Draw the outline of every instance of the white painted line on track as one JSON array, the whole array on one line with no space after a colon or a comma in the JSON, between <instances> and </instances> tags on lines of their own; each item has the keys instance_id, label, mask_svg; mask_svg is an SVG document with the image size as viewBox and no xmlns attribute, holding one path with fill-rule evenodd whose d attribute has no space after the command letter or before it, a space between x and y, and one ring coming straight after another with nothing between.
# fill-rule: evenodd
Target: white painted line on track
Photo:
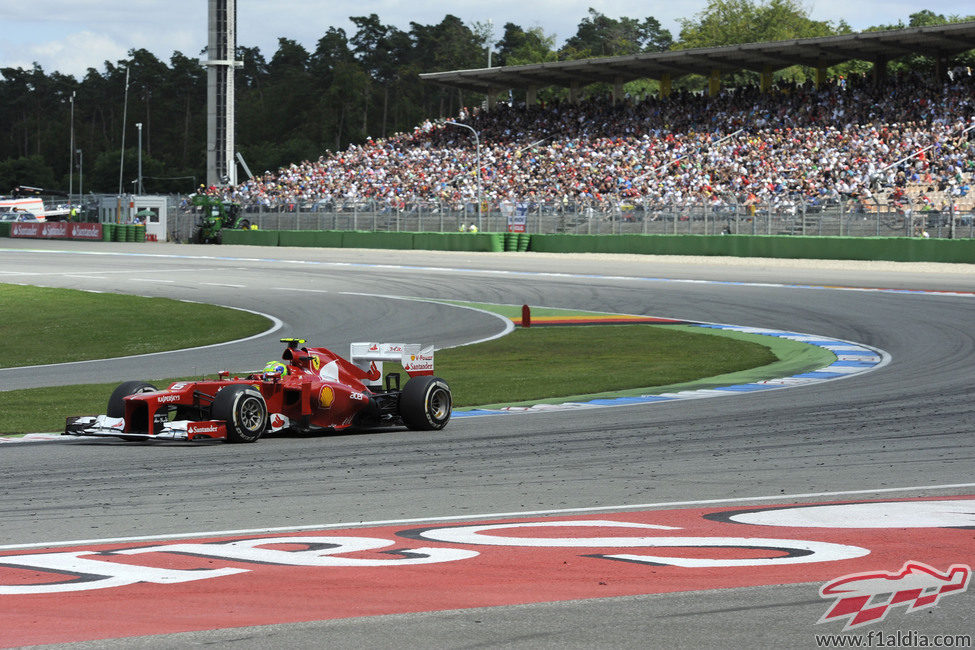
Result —
<instances>
[{"instance_id":1,"label":"white painted line on track","mask_svg":"<svg viewBox=\"0 0 975 650\"><path fill-rule=\"evenodd\" d=\"M505 325L503 331L495 335L445 348L435 348L438 349L448 349L452 347L461 347L469 345L473 345L497 339L507 335L513 331L515 327L514 322L510 319L494 312L481 309L466 305L461 305L439 300L433 299L375 294L355 292L338 292L342 295L347 295L388 299L413 301L418 302L425 302L463 309L480 313L500 319Z\"/></svg>"},{"instance_id":2,"label":"white painted line on track","mask_svg":"<svg viewBox=\"0 0 975 650\"><path fill-rule=\"evenodd\" d=\"M904 492L966 489L975 488L975 483L933 485L807 493L768 495L745 497L586 507L507 512L380 520L251 529L197 532L66 541L0 545L1 551L81 545L107 544L162 540L244 535L360 527L387 526L431 522L460 521L474 519L491 519L633 510L719 505L726 504L817 498L827 499L837 497Z\"/></svg>"},{"instance_id":3,"label":"white painted line on track","mask_svg":"<svg viewBox=\"0 0 975 650\"><path fill-rule=\"evenodd\" d=\"M234 288L246 288L247 285L234 284L218 283L204 282L198 283L202 285L212 286Z\"/></svg>"},{"instance_id":4,"label":"white painted line on track","mask_svg":"<svg viewBox=\"0 0 975 650\"><path fill-rule=\"evenodd\" d=\"M299 288L287 287L274 287L271 291L292 291L299 292L322 293L330 293L330 290L318 289Z\"/></svg>"}]
</instances>

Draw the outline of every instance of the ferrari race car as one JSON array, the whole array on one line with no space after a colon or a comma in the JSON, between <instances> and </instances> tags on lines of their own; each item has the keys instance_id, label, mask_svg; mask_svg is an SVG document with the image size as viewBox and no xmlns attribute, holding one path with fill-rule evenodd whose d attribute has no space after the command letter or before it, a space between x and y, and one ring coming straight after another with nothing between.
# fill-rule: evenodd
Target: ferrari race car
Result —
<instances>
[{"instance_id":1,"label":"ferrari race car","mask_svg":"<svg viewBox=\"0 0 975 650\"><path fill-rule=\"evenodd\" d=\"M141 381L122 382L110 395L106 415L68 417L63 435L111 436L134 441L152 439L187 440L223 439L229 442L256 442L264 433L288 429L299 432L354 429L403 425L414 430L441 430L450 419L452 402L449 384L433 374L433 348L416 344L352 343L349 361L326 349L301 347L305 340L288 338L281 362L271 362L261 371L234 378L229 371L220 371L216 380L175 382L166 391ZM410 377L401 390L399 373L388 373L383 384L383 361L399 361Z\"/></svg>"}]
</instances>

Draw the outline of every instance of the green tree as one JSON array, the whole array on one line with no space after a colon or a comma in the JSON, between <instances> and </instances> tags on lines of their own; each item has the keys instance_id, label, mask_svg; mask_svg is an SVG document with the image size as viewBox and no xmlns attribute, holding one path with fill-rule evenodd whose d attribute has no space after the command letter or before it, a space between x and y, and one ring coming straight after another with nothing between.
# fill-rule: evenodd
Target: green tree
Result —
<instances>
[{"instance_id":1,"label":"green tree","mask_svg":"<svg viewBox=\"0 0 975 650\"><path fill-rule=\"evenodd\" d=\"M568 39L559 52L560 58L564 60L594 57L606 57L668 50L672 45L672 37L669 31L662 28L658 20L652 17L648 17L642 20L626 17L616 19L608 17L590 7L587 17L580 21L576 34Z\"/></svg>"},{"instance_id":2,"label":"green tree","mask_svg":"<svg viewBox=\"0 0 975 650\"><path fill-rule=\"evenodd\" d=\"M0 162L0 193L7 193L15 187L21 185L26 185L51 189L58 187L53 169L47 164L42 156L38 155L14 158Z\"/></svg>"},{"instance_id":3,"label":"green tree","mask_svg":"<svg viewBox=\"0 0 975 650\"><path fill-rule=\"evenodd\" d=\"M510 22L504 25L504 32L502 38L495 45L497 52L497 63L502 66L531 64L558 60L558 54L554 47L556 39L554 35L546 35L541 27L532 27L526 31L518 25Z\"/></svg>"},{"instance_id":4,"label":"green tree","mask_svg":"<svg viewBox=\"0 0 975 650\"><path fill-rule=\"evenodd\" d=\"M818 21L811 19L799 0L771 0L756 2L749 0L709 0L707 6L693 18L681 20L680 40L674 45L675 49L686 49L827 36L839 33L839 27L827 21ZM758 84L758 72L741 71L728 76L727 83L737 86ZM793 66L778 72L776 76L801 82L809 78L810 72L798 66ZM693 76L683 80L680 85L691 88L702 87L704 83L702 78Z\"/></svg>"},{"instance_id":5,"label":"green tree","mask_svg":"<svg viewBox=\"0 0 975 650\"><path fill-rule=\"evenodd\" d=\"M85 181L85 192L108 193L114 194L117 190L121 157L119 149L100 151L90 165L86 156ZM168 184L151 180L158 177L169 177L165 163L152 157L143 150L142 159L143 184L147 193L163 192ZM123 193L130 193L135 191L138 174L138 148L134 146L125 150L122 189ZM131 131L136 130L130 126ZM135 138L129 138L129 142Z\"/></svg>"},{"instance_id":6,"label":"green tree","mask_svg":"<svg viewBox=\"0 0 975 650\"><path fill-rule=\"evenodd\" d=\"M439 24L427 26L411 21L409 34L413 44L413 52L417 53L413 60L422 70L428 72L485 67L484 42L456 16L448 14ZM455 115L461 106L480 101L482 96L437 88L424 93L420 104L426 116L442 115Z\"/></svg>"},{"instance_id":7,"label":"green tree","mask_svg":"<svg viewBox=\"0 0 975 650\"><path fill-rule=\"evenodd\" d=\"M967 16L937 14L930 10L925 9L909 15L907 25L901 19L897 23L872 26L865 31L883 31L913 27L924 27L971 21L975 20L975 16L971 15ZM888 65L888 73L894 75L900 75L916 73L929 77L934 74L936 63L935 58L918 53L912 53L890 61ZM948 66L955 65L971 66L975 65L975 50L969 50L953 57Z\"/></svg>"},{"instance_id":8,"label":"green tree","mask_svg":"<svg viewBox=\"0 0 975 650\"><path fill-rule=\"evenodd\" d=\"M684 49L826 36L836 33L836 27L828 22L812 20L798 0L770 0L756 3L751 0L709 0L707 6L692 19L681 19L680 41L675 45L675 49Z\"/></svg>"},{"instance_id":9,"label":"green tree","mask_svg":"<svg viewBox=\"0 0 975 650\"><path fill-rule=\"evenodd\" d=\"M375 84L380 87L382 95L381 103L380 136L386 136L389 118L390 91L400 78L402 65L398 63L408 57L412 44L407 34L394 26L384 25L375 13L365 17L350 17L358 29L350 40L354 57L362 66L373 83L364 84L362 89L363 99L363 134L368 134L371 85Z\"/></svg>"}]
</instances>

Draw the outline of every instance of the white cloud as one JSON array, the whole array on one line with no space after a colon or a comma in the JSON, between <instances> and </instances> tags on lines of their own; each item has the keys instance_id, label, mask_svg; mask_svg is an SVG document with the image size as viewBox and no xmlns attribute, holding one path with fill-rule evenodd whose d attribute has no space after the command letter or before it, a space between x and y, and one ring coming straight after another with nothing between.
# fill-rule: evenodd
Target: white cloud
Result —
<instances>
[{"instance_id":1,"label":"white cloud","mask_svg":"<svg viewBox=\"0 0 975 650\"><path fill-rule=\"evenodd\" d=\"M47 72L57 71L75 76L79 78L83 77L89 67L101 70L103 61L116 61L125 57L128 51L125 44L108 36L87 31L81 31L70 35L62 39L29 45L23 48L23 57L29 57L31 62L23 67L28 67L35 61L39 62Z\"/></svg>"}]
</instances>

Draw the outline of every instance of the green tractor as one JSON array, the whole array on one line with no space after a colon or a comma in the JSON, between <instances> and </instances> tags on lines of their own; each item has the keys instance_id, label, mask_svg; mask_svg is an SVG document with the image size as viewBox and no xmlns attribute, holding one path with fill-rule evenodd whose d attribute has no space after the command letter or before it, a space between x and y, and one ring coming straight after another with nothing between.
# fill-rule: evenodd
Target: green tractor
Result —
<instances>
[{"instance_id":1,"label":"green tractor","mask_svg":"<svg viewBox=\"0 0 975 650\"><path fill-rule=\"evenodd\" d=\"M197 243L222 243L222 229L226 228L235 229L251 229L250 220L242 217L241 205L202 194L193 196L191 201L193 205L201 207L202 211L193 240Z\"/></svg>"}]
</instances>

